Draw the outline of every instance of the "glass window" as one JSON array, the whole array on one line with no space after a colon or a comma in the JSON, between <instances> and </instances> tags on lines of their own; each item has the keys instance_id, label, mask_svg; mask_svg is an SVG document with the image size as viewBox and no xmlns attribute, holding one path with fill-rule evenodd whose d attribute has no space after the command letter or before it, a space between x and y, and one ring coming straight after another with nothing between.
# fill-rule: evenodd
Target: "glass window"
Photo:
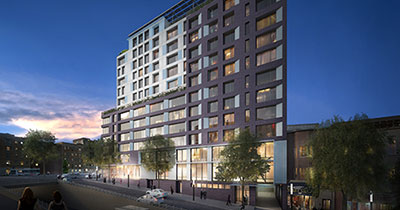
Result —
<instances>
[{"instance_id":1,"label":"glass window","mask_svg":"<svg viewBox=\"0 0 400 210\"><path fill-rule=\"evenodd\" d=\"M134 51L133 49L132 56L134 58L138 57L137 56L137 49L135 49Z\"/></svg>"},{"instance_id":2,"label":"glass window","mask_svg":"<svg viewBox=\"0 0 400 210\"><path fill-rule=\"evenodd\" d=\"M126 144L120 144L119 150L120 148L120 150L118 151L123 152L131 151L130 147L130 143Z\"/></svg>"},{"instance_id":3,"label":"glass window","mask_svg":"<svg viewBox=\"0 0 400 210\"><path fill-rule=\"evenodd\" d=\"M174 66L168 69L167 70L167 77L171 77L177 75L178 73L178 66Z\"/></svg>"},{"instance_id":4,"label":"glass window","mask_svg":"<svg viewBox=\"0 0 400 210\"><path fill-rule=\"evenodd\" d=\"M249 122L250 120L250 110L246 109L248 110L245 110L245 122Z\"/></svg>"},{"instance_id":5,"label":"glass window","mask_svg":"<svg viewBox=\"0 0 400 210\"><path fill-rule=\"evenodd\" d=\"M209 101L208 106L209 113L216 112L218 111L218 101L212 101L214 102L210 102Z\"/></svg>"},{"instance_id":6,"label":"glass window","mask_svg":"<svg viewBox=\"0 0 400 210\"><path fill-rule=\"evenodd\" d=\"M177 179L180 180L186 180L187 178L187 165L185 164L177 164Z\"/></svg>"},{"instance_id":7,"label":"glass window","mask_svg":"<svg viewBox=\"0 0 400 210\"><path fill-rule=\"evenodd\" d=\"M192 180L207 180L207 176L208 172L207 167L207 163L199 163L197 164L191 164L191 170Z\"/></svg>"},{"instance_id":8,"label":"glass window","mask_svg":"<svg viewBox=\"0 0 400 210\"><path fill-rule=\"evenodd\" d=\"M270 101L276 99L276 89L275 87L273 88L268 88L262 89L257 91L256 102L259 103Z\"/></svg>"},{"instance_id":9,"label":"glass window","mask_svg":"<svg viewBox=\"0 0 400 210\"><path fill-rule=\"evenodd\" d=\"M230 113L228 114L224 114L224 126L233 125L234 125L235 121L234 117L234 113Z\"/></svg>"},{"instance_id":10,"label":"glass window","mask_svg":"<svg viewBox=\"0 0 400 210\"><path fill-rule=\"evenodd\" d=\"M224 130L223 133L223 141L226 142L234 140L235 136L235 130L233 129L229 129L231 130Z\"/></svg>"},{"instance_id":11,"label":"glass window","mask_svg":"<svg viewBox=\"0 0 400 210\"><path fill-rule=\"evenodd\" d=\"M118 134L120 135L119 139L121 140L119 141L125 141L130 140L130 134L128 133L124 133L122 134Z\"/></svg>"},{"instance_id":12,"label":"glass window","mask_svg":"<svg viewBox=\"0 0 400 210\"><path fill-rule=\"evenodd\" d=\"M176 27L172 29L167 32L167 40L169 40L177 35L178 29L177 31L177 27Z\"/></svg>"},{"instance_id":13,"label":"glass window","mask_svg":"<svg viewBox=\"0 0 400 210\"><path fill-rule=\"evenodd\" d=\"M211 34L218 31L218 23L219 22L215 21L209 24L209 33Z\"/></svg>"},{"instance_id":14,"label":"glass window","mask_svg":"<svg viewBox=\"0 0 400 210\"><path fill-rule=\"evenodd\" d=\"M185 104L185 95L184 95L177 97L169 100L169 106L170 108L178 106Z\"/></svg>"},{"instance_id":15,"label":"glass window","mask_svg":"<svg viewBox=\"0 0 400 210\"><path fill-rule=\"evenodd\" d=\"M192 130L198 130L199 128L199 121L197 120L192 120L194 121L190 121L190 130L194 131Z\"/></svg>"},{"instance_id":16,"label":"glass window","mask_svg":"<svg viewBox=\"0 0 400 210\"><path fill-rule=\"evenodd\" d=\"M129 117L129 112L126 112L118 114L120 115L119 119L120 117L120 120L124 120L129 118L130 116Z\"/></svg>"},{"instance_id":17,"label":"glass window","mask_svg":"<svg viewBox=\"0 0 400 210\"><path fill-rule=\"evenodd\" d=\"M196 116L199 115L199 111L198 106L193 106L191 107L190 108L190 114L191 118L192 116Z\"/></svg>"},{"instance_id":18,"label":"glass window","mask_svg":"<svg viewBox=\"0 0 400 210\"><path fill-rule=\"evenodd\" d=\"M247 54L250 50L250 42L248 38L246 41L245 39L245 51Z\"/></svg>"},{"instance_id":19,"label":"glass window","mask_svg":"<svg viewBox=\"0 0 400 210\"><path fill-rule=\"evenodd\" d=\"M261 19L257 20L256 24L256 28L258 28L255 30L260 30L265 28L275 23L276 23L276 14L272 14L272 15L265 17Z\"/></svg>"},{"instance_id":20,"label":"glass window","mask_svg":"<svg viewBox=\"0 0 400 210\"><path fill-rule=\"evenodd\" d=\"M246 17L250 15L250 6L248 2L245 6L245 15Z\"/></svg>"},{"instance_id":21,"label":"glass window","mask_svg":"<svg viewBox=\"0 0 400 210\"><path fill-rule=\"evenodd\" d=\"M190 58L193 58L199 55L199 49L198 51L199 47L200 46L196 46L194 47L189 50Z\"/></svg>"},{"instance_id":22,"label":"glass window","mask_svg":"<svg viewBox=\"0 0 400 210\"><path fill-rule=\"evenodd\" d=\"M134 128L143 127L141 126L146 126L146 123L145 118L141 118L143 119L134 120L133 123L134 121Z\"/></svg>"},{"instance_id":23,"label":"glass window","mask_svg":"<svg viewBox=\"0 0 400 210\"><path fill-rule=\"evenodd\" d=\"M168 53L177 49L178 47L178 41L177 39L167 44L167 51Z\"/></svg>"},{"instance_id":24,"label":"glass window","mask_svg":"<svg viewBox=\"0 0 400 210\"><path fill-rule=\"evenodd\" d=\"M208 152L207 148L195 148L191 149L191 160L192 162L207 161L207 156Z\"/></svg>"},{"instance_id":25,"label":"glass window","mask_svg":"<svg viewBox=\"0 0 400 210\"><path fill-rule=\"evenodd\" d=\"M235 63L230 63L232 64L228 64L224 66L224 76L225 76L235 73Z\"/></svg>"},{"instance_id":26,"label":"glass window","mask_svg":"<svg viewBox=\"0 0 400 210\"><path fill-rule=\"evenodd\" d=\"M209 120L209 128L217 127L218 125L218 116L213 116L215 117L210 117Z\"/></svg>"},{"instance_id":27,"label":"glass window","mask_svg":"<svg viewBox=\"0 0 400 210\"><path fill-rule=\"evenodd\" d=\"M220 161L221 159L221 155L220 155L222 150L224 149L224 146L219 146L217 147L212 147L212 160L215 161Z\"/></svg>"},{"instance_id":28,"label":"glass window","mask_svg":"<svg viewBox=\"0 0 400 210\"><path fill-rule=\"evenodd\" d=\"M142 55L143 53L143 46L140 46L138 50L138 52L139 54L137 55Z\"/></svg>"},{"instance_id":29,"label":"glass window","mask_svg":"<svg viewBox=\"0 0 400 210\"><path fill-rule=\"evenodd\" d=\"M183 149L181 150L177 150L176 155L177 153L177 162L187 162L187 149Z\"/></svg>"},{"instance_id":30,"label":"glass window","mask_svg":"<svg viewBox=\"0 0 400 210\"><path fill-rule=\"evenodd\" d=\"M145 42L144 48L145 52L149 51L149 42L147 42L146 44Z\"/></svg>"},{"instance_id":31,"label":"glass window","mask_svg":"<svg viewBox=\"0 0 400 210\"><path fill-rule=\"evenodd\" d=\"M224 27L227 27L233 24L234 18L234 14L233 12L229 14L224 16Z\"/></svg>"},{"instance_id":32,"label":"glass window","mask_svg":"<svg viewBox=\"0 0 400 210\"><path fill-rule=\"evenodd\" d=\"M276 42L276 33L274 30L273 32L262 34L264 35L257 36L256 41L256 47L259 48L272 43Z\"/></svg>"},{"instance_id":33,"label":"glass window","mask_svg":"<svg viewBox=\"0 0 400 210\"><path fill-rule=\"evenodd\" d=\"M165 134L164 133L163 130L164 132L163 126L158 127L152 128L150 130L150 136L161 135Z\"/></svg>"},{"instance_id":34,"label":"glass window","mask_svg":"<svg viewBox=\"0 0 400 210\"><path fill-rule=\"evenodd\" d=\"M235 37L234 30L229 32L228 32L224 34L224 44L232 43L235 39Z\"/></svg>"},{"instance_id":35,"label":"glass window","mask_svg":"<svg viewBox=\"0 0 400 210\"><path fill-rule=\"evenodd\" d=\"M269 70L271 71L267 71L260 73L259 72L256 76L256 81L257 79L256 83L257 85L261 85L266 84L272 82L276 80L276 71L274 70Z\"/></svg>"},{"instance_id":36,"label":"glass window","mask_svg":"<svg viewBox=\"0 0 400 210\"><path fill-rule=\"evenodd\" d=\"M235 100L234 97L230 97L232 98L228 98L224 99L224 110L230 109L234 108L235 104Z\"/></svg>"},{"instance_id":37,"label":"glass window","mask_svg":"<svg viewBox=\"0 0 400 210\"><path fill-rule=\"evenodd\" d=\"M198 16L195 17L190 20L189 21L189 25L190 29L196 27L198 24Z\"/></svg>"},{"instance_id":38,"label":"glass window","mask_svg":"<svg viewBox=\"0 0 400 210\"><path fill-rule=\"evenodd\" d=\"M145 130L140 130L138 131L134 131L134 139L136 139L145 138L146 136Z\"/></svg>"},{"instance_id":39,"label":"glass window","mask_svg":"<svg viewBox=\"0 0 400 210\"><path fill-rule=\"evenodd\" d=\"M159 31L159 26L155 26L153 29L153 31L154 33L152 34L157 34Z\"/></svg>"},{"instance_id":40,"label":"glass window","mask_svg":"<svg viewBox=\"0 0 400 210\"><path fill-rule=\"evenodd\" d=\"M153 73L153 83L160 81L159 80L159 73L155 73L154 75Z\"/></svg>"},{"instance_id":41,"label":"glass window","mask_svg":"<svg viewBox=\"0 0 400 210\"><path fill-rule=\"evenodd\" d=\"M210 132L209 131L208 136L209 143L214 143L218 142L218 131L212 131L214 132Z\"/></svg>"},{"instance_id":42,"label":"glass window","mask_svg":"<svg viewBox=\"0 0 400 210\"><path fill-rule=\"evenodd\" d=\"M249 88L249 76L245 76L245 88Z\"/></svg>"},{"instance_id":43,"label":"glass window","mask_svg":"<svg viewBox=\"0 0 400 210\"><path fill-rule=\"evenodd\" d=\"M168 57L167 60L167 64L170 64L178 60L178 54L174 54L174 55Z\"/></svg>"},{"instance_id":44,"label":"glass window","mask_svg":"<svg viewBox=\"0 0 400 210\"><path fill-rule=\"evenodd\" d=\"M235 6L235 0L224 0L224 10L228 10L232 7Z\"/></svg>"},{"instance_id":45,"label":"glass window","mask_svg":"<svg viewBox=\"0 0 400 210\"><path fill-rule=\"evenodd\" d=\"M224 60L226 60L230 59L234 57L234 47L231 47L224 50Z\"/></svg>"},{"instance_id":46,"label":"glass window","mask_svg":"<svg viewBox=\"0 0 400 210\"><path fill-rule=\"evenodd\" d=\"M190 77L190 85L191 87L194 86L198 85L199 83L198 75Z\"/></svg>"},{"instance_id":47,"label":"glass window","mask_svg":"<svg viewBox=\"0 0 400 210\"><path fill-rule=\"evenodd\" d=\"M155 47L159 45L159 38L157 37L153 39L153 47Z\"/></svg>"},{"instance_id":48,"label":"glass window","mask_svg":"<svg viewBox=\"0 0 400 210\"><path fill-rule=\"evenodd\" d=\"M218 45L218 39L216 36L215 38L208 40L208 51L211 51L217 49Z\"/></svg>"},{"instance_id":49,"label":"glass window","mask_svg":"<svg viewBox=\"0 0 400 210\"><path fill-rule=\"evenodd\" d=\"M199 61L197 59L197 61L190 63L190 71L193 72L199 70L199 64L198 66Z\"/></svg>"},{"instance_id":50,"label":"glass window","mask_svg":"<svg viewBox=\"0 0 400 210\"><path fill-rule=\"evenodd\" d=\"M210 81L214 80L218 78L218 70L217 68L215 69L209 70L208 73L208 80Z\"/></svg>"},{"instance_id":51,"label":"glass window","mask_svg":"<svg viewBox=\"0 0 400 210\"><path fill-rule=\"evenodd\" d=\"M230 81L223 84L224 86L224 90L223 88L224 94L226 94L234 91L234 85L235 85L234 81Z\"/></svg>"},{"instance_id":52,"label":"glass window","mask_svg":"<svg viewBox=\"0 0 400 210\"><path fill-rule=\"evenodd\" d=\"M149 38L149 30L147 30L146 32L145 30L144 37L145 40Z\"/></svg>"},{"instance_id":53,"label":"glass window","mask_svg":"<svg viewBox=\"0 0 400 210\"><path fill-rule=\"evenodd\" d=\"M194 92L193 92L189 94L190 98L190 102L194 102L199 100L199 96L198 91Z\"/></svg>"},{"instance_id":54,"label":"glass window","mask_svg":"<svg viewBox=\"0 0 400 210\"><path fill-rule=\"evenodd\" d=\"M145 113L145 107L143 107L145 106L134 109L134 116L136 117L142 115L146 114Z\"/></svg>"},{"instance_id":55,"label":"glass window","mask_svg":"<svg viewBox=\"0 0 400 210\"><path fill-rule=\"evenodd\" d=\"M212 54L214 55L210 55L209 60L210 65L214 65L217 64L218 60L218 54Z\"/></svg>"},{"instance_id":56,"label":"glass window","mask_svg":"<svg viewBox=\"0 0 400 210\"><path fill-rule=\"evenodd\" d=\"M247 107L250 103L250 93L245 93L245 104Z\"/></svg>"},{"instance_id":57,"label":"glass window","mask_svg":"<svg viewBox=\"0 0 400 210\"><path fill-rule=\"evenodd\" d=\"M259 11L260 10L268 7L276 2L276 0L256 0L256 11Z\"/></svg>"},{"instance_id":58,"label":"glass window","mask_svg":"<svg viewBox=\"0 0 400 210\"><path fill-rule=\"evenodd\" d=\"M261 53L258 53L257 56L257 66L259 66L270 62L276 60L276 49L271 49L273 50L268 50Z\"/></svg>"},{"instance_id":59,"label":"glass window","mask_svg":"<svg viewBox=\"0 0 400 210\"><path fill-rule=\"evenodd\" d=\"M169 134L184 132L186 131L185 127L185 123L179 123L177 124L173 124L168 126L169 130Z\"/></svg>"},{"instance_id":60,"label":"glass window","mask_svg":"<svg viewBox=\"0 0 400 210\"><path fill-rule=\"evenodd\" d=\"M159 103L150 104L150 112L154 112L159 111L163 109L163 102L159 102Z\"/></svg>"},{"instance_id":61,"label":"glass window","mask_svg":"<svg viewBox=\"0 0 400 210\"><path fill-rule=\"evenodd\" d=\"M159 56L159 50L157 49L158 50L154 50L153 53L153 59L157 59Z\"/></svg>"},{"instance_id":62,"label":"glass window","mask_svg":"<svg viewBox=\"0 0 400 210\"><path fill-rule=\"evenodd\" d=\"M199 139L199 135L197 134L194 134L190 135L190 145L195 145L200 143Z\"/></svg>"},{"instance_id":63,"label":"glass window","mask_svg":"<svg viewBox=\"0 0 400 210\"><path fill-rule=\"evenodd\" d=\"M132 41L133 47L137 46L137 38L134 38Z\"/></svg>"},{"instance_id":64,"label":"glass window","mask_svg":"<svg viewBox=\"0 0 400 210\"><path fill-rule=\"evenodd\" d=\"M209 88L209 97L214 97L218 95L218 86L216 85L217 86L213 86Z\"/></svg>"},{"instance_id":65,"label":"glass window","mask_svg":"<svg viewBox=\"0 0 400 210\"><path fill-rule=\"evenodd\" d=\"M276 128L275 124L269 124L265 125L260 125L256 126L256 135L260 138L268 138L274 136L276 136Z\"/></svg>"},{"instance_id":66,"label":"glass window","mask_svg":"<svg viewBox=\"0 0 400 210\"><path fill-rule=\"evenodd\" d=\"M158 115L152 116L150 118L150 125L156 124L164 122L164 115L162 114Z\"/></svg>"},{"instance_id":67,"label":"glass window","mask_svg":"<svg viewBox=\"0 0 400 210\"><path fill-rule=\"evenodd\" d=\"M178 86L178 81L176 78L175 80L168 82L168 89L174 88Z\"/></svg>"},{"instance_id":68,"label":"glass window","mask_svg":"<svg viewBox=\"0 0 400 210\"><path fill-rule=\"evenodd\" d=\"M169 113L169 119L170 121L175 120L181 119L185 118L185 109L180 109L182 110L178 110L170 112Z\"/></svg>"},{"instance_id":69,"label":"glass window","mask_svg":"<svg viewBox=\"0 0 400 210\"><path fill-rule=\"evenodd\" d=\"M217 9L218 9L217 5L214 6L209 8L208 11L208 18L210 19L216 17L217 13Z\"/></svg>"},{"instance_id":70,"label":"glass window","mask_svg":"<svg viewBox=\"0 0 400 210\"><path fill-rule=\"evenodd\" d=\"M155 85L154 87L153 85L153 94L155 94L159 93L159 85Z\"/></svg>"},{"instance_id":71,"label":"glass window","mask_svg":"<svg viewBox=\"0 0 400 210\"><path fill-rule=\"evenodd\" d=\"M249 69L250 67L250 57L247 56L245 59L245 69Z\"/></svg>"},{"instance_id":72,"label":"glass window","mask_svg":"<svg viewBox=\"0 0 400 210\"><path fill-rule=\"evenodd\" d=\"M171 137L170 140L172 140L174 142L174 146L182 146L186 145L186 140L185 136L179 136L175 137Z\"/></svg>"},{"instance_id":73,"label":"glass window","mask_svg":"<svg viewBox=\"0 0 400 210\"><path fill-rule=\"evenodd\" d=\"M267 107L257 108L256 111L256 116L257 120L267 120L271 119L276 118L276 106L269 106L271 107Z\"/></svg>"},{"instance_id":74,"label":"glass window","mask_svg":"<svg viewBox=\"0 0 400 210\"><path fill-rule=\"evenodd\" d=\"M199 35L198 30L193 32L189 35L189 37L190 43L191 43L199 39Z\"/></svg>"},{"instance_id":75,"label":"glass window","mask_svg":"<svg viewBox=\"0 0 400 210\"><path fill-rule=\"evenodd\" d=\"M257 150L258 154L263 158L269 158L273 159L274 155L274 146L273 142L265 142L264 144L263 142Z\"/></svg>"}]
</instances>

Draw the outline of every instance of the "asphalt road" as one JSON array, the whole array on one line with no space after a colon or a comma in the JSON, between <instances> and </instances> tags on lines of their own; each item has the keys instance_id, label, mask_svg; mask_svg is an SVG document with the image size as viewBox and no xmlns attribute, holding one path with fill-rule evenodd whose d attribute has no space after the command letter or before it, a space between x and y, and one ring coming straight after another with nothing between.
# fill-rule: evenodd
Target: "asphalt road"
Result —
<instances>
[{"instance_id":1,"label":"asphalt road","mask_svg":"<svg viewBox=\"0 0 400 210\"><path fill-rule=\"evenodd\" d=\"M88 185L114 192L124 194L135 197L139 197L145 194L144 193L144 192L140 190L123 188L124 187L118 187L110 185L88 181L87 181L83 179L76 179L72 181L79 184L81 184ZM169 205L172 206L184 209L193 210L208 210L212 209L219 210L223 210L221 209L204 205L197 203L190 202L180 199L177 197L172 197L170 196L164 200L164 203Z\"/></svg>"},{"instance_id":2,"label":"asphalt road","mask_svg":"<svg viewBox=\"0 0 400 210\"><path fill-rule=\"evenodd\" d=\"M0 209L5 210L12 210L17 209L17 201L14 200L4 196L0 194Z\"/></svg>"}]
</instances>

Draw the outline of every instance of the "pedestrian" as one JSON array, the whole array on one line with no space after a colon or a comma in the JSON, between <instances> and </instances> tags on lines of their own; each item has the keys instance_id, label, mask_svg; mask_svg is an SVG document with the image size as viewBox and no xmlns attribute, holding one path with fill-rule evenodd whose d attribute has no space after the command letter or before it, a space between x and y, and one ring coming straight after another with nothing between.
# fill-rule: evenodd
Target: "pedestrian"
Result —
<instances>
[{"instance_id":1,"label":"pedestrian","mask_svg":"<svg viewBox=\"0 0 400 210\"><path fill-rule=\"evenodd\" d=\"M227 206L232 205L231 202L231 197L229 193L228 196L226 204Z\"/></svg>"},{"instance_id":2,"label":"pedestrian","mask_svg":"<svg viewBox=\"0 0 400 210\"><path fill-rule=\"evenodd\" d=\"M122 177L120 180L120 184L122 185Z\"/></svg>"},{"instance_id":3,"label":"pedestrian","mask_svg":"<svg viewBox=\"0 0 400 210\"><path fill-rule=\"evenodd\" d=\"M204 199L206 200L207 192L208 191L204 191L203 194Z\"/></svg>"},{"instance_id":4,"label":"pedestrian","mask_svg":"<svg viewBox=\"0 0 400 210\"><path fill-rule=\"evenodd\" d=\"M33 191L28 187L26 187L23 192L21 197L18 201L18 205L17 210L34 210L35 208L36 203L37 199L35 198L34 197Z\"/></svg>"},{"instance_id":5,"label":"pedestrian","mask_svg":"<svg viewBox=\"0 0 400 210\"><path fill-rule=\"evenodd\" d=\"M140 180L137 185L137 186L140 190Z\"/></svg>"},{"instance_id":6,"label":"pedestrian","mask_svg":"<svg viewBox=\"0 0 400 210\"><path fill-rule=\"evenodd\" d=\"M201 188L200 193L200 199L204 198L203 197L203 190Z\"/></svg>"},{"instance_id":7,"label":"pedestrian","mask_svg":"<svg viewBox=\"0 0 400 210\"><path fill-rule=\"evenodd\" d=\"M248 205L248 196L246 194L244 197L244 201L245 205Z\"/></svg>"},{"instance_id":8,"label":"pedestrian","mask_svg":"<svg viewBox=\"0 0 400 210\"><path fill-rule=\"evenodd\" d=\"M173 195L174 191L171 185L170 187L171 195Z\"/></svg>"},{"instance_id":9,"label":"pedestrian","mask_svg":"<svg viewBox=\"0 0 400 210\"><path fill-rule=\"evenodd\" d=\"M54 191L53 194L53 201L51 201L49 205L48 210L67 210L67 207L65 203L62 199L61 193L58 191Z\"/></svg>"}]
</instances>

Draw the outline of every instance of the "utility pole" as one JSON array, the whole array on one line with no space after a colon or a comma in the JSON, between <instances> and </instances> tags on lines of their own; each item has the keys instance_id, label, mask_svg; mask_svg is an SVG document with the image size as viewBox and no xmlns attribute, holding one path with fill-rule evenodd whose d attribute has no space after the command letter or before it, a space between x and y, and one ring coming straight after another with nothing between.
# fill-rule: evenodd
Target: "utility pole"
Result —
<instances>
[{"instance_id":1,"label":"utility pole","mask_svg":"<svg viewBox=\"0 0 400 210\"><path fill-rule=\"evenodd\" d=\"M371 189L370 194L370 210L373 210L373 193Z\"/></svg>"}]
</instances>

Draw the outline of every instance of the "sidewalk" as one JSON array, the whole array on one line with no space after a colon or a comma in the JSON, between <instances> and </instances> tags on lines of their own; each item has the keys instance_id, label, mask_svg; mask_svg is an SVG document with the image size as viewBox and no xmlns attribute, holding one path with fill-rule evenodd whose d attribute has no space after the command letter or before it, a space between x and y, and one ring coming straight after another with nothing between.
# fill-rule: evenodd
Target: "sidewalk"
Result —
<instances>
[{"instance_id":1,"label":"sidewalk","mask_svg":"<svg viewBox=\"0 0 400 210\"><path fill-rule=\"evenodd\" d=\"M201 197L195 197L195 201L193 201L193 199L192 195L183 194L179 193L174 193L172 196L169 192L167 200L169 198L172 200L182 200L188 202L209 206L210 208L214 208L230 210L235 209L235 210L240 209L240 205L238 204L232 203L232 206L227 206L225 201L216 200L207 198L206 200L202 199L199 198ZM101 180L97 181L93 179L85 179L85 181L101 184L128 189L133 189L131 190L142 191L144 195L146 193L145 192L150 189L143 187L139 188L135 185L130 185L130 187L128 188L126 182L122 182L122 186L119 182L116 181L114 186L111 182L103 183ZM272 209L248 205L244 208L247 210L259 209L260 210L278 210L276 209Z\"/></svg>"}]
</instances>

